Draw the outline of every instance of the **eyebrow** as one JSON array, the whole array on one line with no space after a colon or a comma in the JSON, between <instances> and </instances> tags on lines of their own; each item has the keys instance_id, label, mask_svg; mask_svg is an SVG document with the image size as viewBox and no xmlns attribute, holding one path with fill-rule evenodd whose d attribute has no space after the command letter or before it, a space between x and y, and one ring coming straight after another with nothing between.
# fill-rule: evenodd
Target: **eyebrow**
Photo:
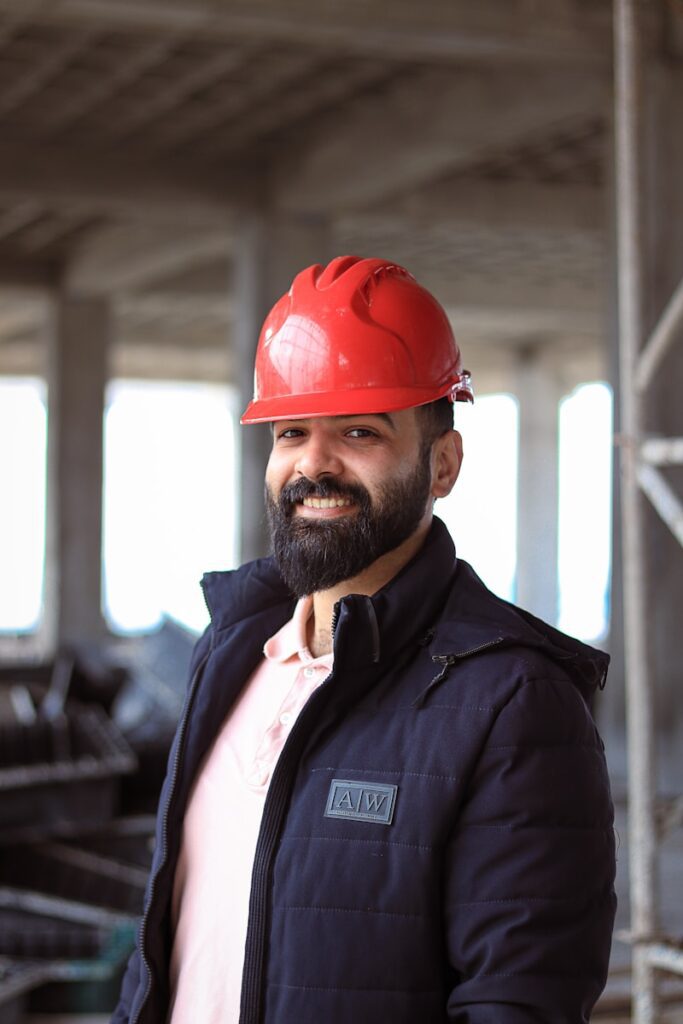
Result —
<instances>
[{"instance_id":1,"label":"eyebrow","mask_svg":"<svg viewBox=\"0 0 683 1024\"><path fill-rule=\"evenodd\" d=\"M396 426L395 422L393 418L390 414L386 413L377 413L376 415L385 421L390 426L392 430L396 431Z\"/></svg>"},{"instance_id":2,"label":"eyebrow","mask_svg":"<svg viewBox=\"0 0 683 1024\"><path fill-rule=\"evenodd\" d=\"M383 412L375 413L338 415L337 419L341 420L359 419L365 416L375 418L379 418L388 424L393 432L397 431L396 422L390 414ZM269 427L272 435L275 431L276 423L284 421L270 421ZM303 423L314 417L307 417L290 421L294 423L299 422ZM285 417L284 422L290 422Z\"/></svg>"},{"instance_id":3,"label":"eyebrow","mask_svg":"<svg viewBox=\"0 0 683 1024\"><path fill-rule=\"evenodd\" d=\"M397 429L394 418L390 414L383 412L375 412L377 413L354 414L350 414L347 416L340 416L339 419L358 419L364 416L375 418L379 418L387 423L394 433Z\"/></svg>"}]
</instances>

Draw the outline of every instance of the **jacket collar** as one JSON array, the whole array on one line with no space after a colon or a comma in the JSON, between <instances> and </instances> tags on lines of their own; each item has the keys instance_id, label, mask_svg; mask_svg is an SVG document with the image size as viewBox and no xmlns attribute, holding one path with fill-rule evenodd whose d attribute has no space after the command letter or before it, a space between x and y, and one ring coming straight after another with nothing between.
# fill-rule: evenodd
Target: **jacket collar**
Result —
<instances>
[{"instance_id":1,"label":"jacket collar","mask_svg":"<svg viewBox=\"0 0 683 1024\"><path fill-rule=\"evenodd\" d=\"M282 615L281 625L292 615L297 601L285 584L271 556L246 563L236 570L208 572L203 577L201 583L214 632L219 633L243 621L265 613L272 613L277 619L279 611Z\"/></svg>"},{"instance_id":2,"label":"jacket collar","mask_svg":"<svg viewBox=\"0 0 683 1024\"><path fill-rule=\"evenodd\" d=\"M429 534L417 554L387 585L371 597L351 594L335 605L334 635L335 665L357 668L393 659L401 649L419 642L429 643L429 653L435 660L463 658L494 645L534 647L564 667L586 698L604 683L609 657L591 647L565 635L534 616L492 594L466 562L456 558L453 542L444 524L435 517ZM255 617L264 621L262 643L292 616L296 600L284 583L272 557L249 562L236 571L207 573L202 582L214 629L219 632L240 621Z\"/></svg>"},{"instance_id":3,"label":"jacket collar","mask_svg":"<svg viewBox=\"0 0 683 1024\"><path fill-rule=\"evenodd\" d=\"M360 665L375 663L388 657L408 640L424 636L445 601L456 566L454 545L441 521L435 520L424 544L414 558L383 588L371 597L351 593L334 606L335 665L340 657L346 664ZM283 582L273 557L247 563L235 571L206 573L201 581L214 632L219 633L244 620L257 617L267 621L272 634L291 616L297 601Z\"/></svg>"},{"instance_id":4,"label":"jacket collar","mask_svg":"<svg viewBox=\"0 0 683 1024\"><path fill-rule=\"evenodd\" d=\"M335 665L341 658L345 664L358 668L365 664L392 661L401 649L425 640L432 625L440 615L452 583L456 568L455 550L450 535L442 523L435 519L423 545L412 559L380 590L372 596L349 595L340 601L334 610ZM348 645L347 638L352 635L354 641Z\"/></svg>"}]
</instances>

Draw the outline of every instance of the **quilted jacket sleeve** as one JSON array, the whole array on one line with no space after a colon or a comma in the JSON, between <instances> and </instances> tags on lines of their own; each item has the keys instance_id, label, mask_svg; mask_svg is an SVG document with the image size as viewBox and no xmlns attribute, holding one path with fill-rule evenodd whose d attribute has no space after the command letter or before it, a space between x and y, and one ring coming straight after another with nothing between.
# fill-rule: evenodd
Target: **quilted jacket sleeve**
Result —
<instances>
[{"instance_id":1,"label":"quilted jacket sleeve","mask_svg":"<svg viewBox=\"0 0 683 1024\"><path fill-rule=\"evenodd\" d=\"M559 677L525 680L497 717L468 788L468 798L450 842L445 896L447 941L454 982L448 1003L448 1020L462 1024L578 1024L589 1020L591 1009L605 984L616 901L613 888L615 865L612 806L602 744L585 703L570 681Z\"/></svg>"}]
</instances>

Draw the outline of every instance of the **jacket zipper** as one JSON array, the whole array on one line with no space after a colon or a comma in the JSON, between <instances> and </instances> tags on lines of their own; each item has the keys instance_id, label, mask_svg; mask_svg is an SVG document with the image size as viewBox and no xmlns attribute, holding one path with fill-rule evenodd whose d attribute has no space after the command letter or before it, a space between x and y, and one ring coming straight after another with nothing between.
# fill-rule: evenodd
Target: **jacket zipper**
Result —
<instances>
[{"instance_id":1,"label":"jacket zipper","mask_svg":"<svg viewBox=\"0 0 683 1024\"><path fill-rule=\"evenodd\" d=\"M459 653L453 653L445 655L436 655L432 656L432 661L441 664L451 666L456 663L457 660L461 660L488 648L499 645L505 638L501 636L478 646Z\"/></svg>"},{"instance_id":2,"label":"jacket zipper","mask_svg":"<svg viewBox=\"0 0 683 1024\"><path fill-rule=\"evenodd\" d=\"M266 933L268 924L268 901L273 857L281 829L300 753L311 731L309 724L318 719L318 706L326 696L332 672L306 704L296 721L277 762L265 804L254 860L245 959L243 970L239 1024L260 1024L262 1009L263 977L265 966Z\"/></svg>"},{"instance_id":3,"label":"jacket zipper","mask_svg":"<svg viewBox=\"0 0 683 1024\"><path fill-rule=\"evenodd\" d=\"M336 629L340 612L340 608L341 606L340 602L336 602L333 608L333 611L331 623L331 636L334 642L334 638Z\"/></svg>"},{"instance_id":4,"label":"jacket zipper","mask_svg":"<svg viewBox=\"0 0 683 1024\"><path fill-rule=\"evenodd\" d=\"M201 675L209 657L210 651L201 660L192 677L184 710L179 726L179 739L172 767L171 782L162 820L162 843L161 858L157 869L150 882L149 898L141 921L139 943L140 956L147 974L146 988L136 1014L130 1019L130 1024L137 1024L150 994L152 985L152 974L150 965L145 952L146 930L149 914L154 898L157 878L165 865L168 848L168 818L175 792L180 766L184 752L186 731L190 713Z\"/></svg>"},{"instance_id":5,"label":"jacket zipper","mask_svg":"<svg viewBox=\"0 0 683 1024\"><path fill-rule=\"evenodd\" d=\"M431 692L445 680L451 667L457 662L480 652L498 645L504 641L504 637L500 636L494 639L462 652L443 655L433 655L431 659L434 663L442 665L442 669L438 674L418 696L411 706L417 709L421 708Z\"/></svg>"}]
</instances>

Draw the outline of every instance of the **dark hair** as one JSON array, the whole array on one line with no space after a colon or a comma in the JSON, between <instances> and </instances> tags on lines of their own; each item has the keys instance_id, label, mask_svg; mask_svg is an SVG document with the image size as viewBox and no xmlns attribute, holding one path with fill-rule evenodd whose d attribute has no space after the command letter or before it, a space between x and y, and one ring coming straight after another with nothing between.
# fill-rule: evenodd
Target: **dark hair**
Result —
<instances>
[{"instance_id":1,"label":"dark hair","mask_svg":"<svg viewBox=\"0 0 683 1024\"><path fill-rule=\"evenodd\" d=\"M437 439L453 429L453 404L446 396L433 402L417 407L417 417L421 430L424 443L430 446Z\"/></svg>"}]
</instances>

